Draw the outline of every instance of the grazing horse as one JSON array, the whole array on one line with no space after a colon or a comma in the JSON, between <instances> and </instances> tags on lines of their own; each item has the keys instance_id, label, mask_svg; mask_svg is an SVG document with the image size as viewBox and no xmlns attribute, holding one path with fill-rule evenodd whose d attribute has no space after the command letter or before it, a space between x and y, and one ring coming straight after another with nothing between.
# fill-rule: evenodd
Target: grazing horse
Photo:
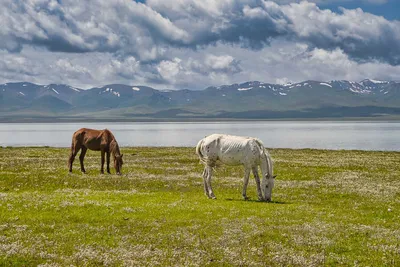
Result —
<instances>
[{"instance_id":1,"label":"grazing horse","mask_svg":"<svg viewBox=\"0 0 400 267\"><path fill-rule=\"evenodd\" d=\"M100 130L81 128L73 134L72 138L71 151L68 162L69 172L72 172L72 168L73 162L76 156L80 149L82 149L81 153L79 157L81 169L82 172L85 173L85 169L83 163L85 155L88 149L96 151L101 151L101 172L103 175L104 171L105 153L107 157L107 173L110 173L110 152L113 156L114 160L114 166L116 170L116 173L120 175L123 163L122 156L123 158L123 154L120 154L120 150L117 142L113 134L108 129Z\"/></svg>"},{"instance_id":2,"label":"grazing horse","mask_svg":"<svg viewBox=\"0 0 400 267\"><path fill-rule=\"evenodd\" d=\"M250 173L252 171L257 185L258 199L261 201L271 201L272 189L274 185L273 167L273 163L269 154L265 149L261 141L258 139L250 137L235 136L222 134L212 134L200 140L196 147L196 154L199 156L200 160L205 166L203 173L205 195L209 198L215 199L211 184L211 180L213 168L220 164L235 165L243 165L245 168L244 182L242 194L244 199L248 199L246 194ZM260 166L263 178L261 188L260 185L260 180L258 174L258 166Z\"/></svg>"}]
</instances>

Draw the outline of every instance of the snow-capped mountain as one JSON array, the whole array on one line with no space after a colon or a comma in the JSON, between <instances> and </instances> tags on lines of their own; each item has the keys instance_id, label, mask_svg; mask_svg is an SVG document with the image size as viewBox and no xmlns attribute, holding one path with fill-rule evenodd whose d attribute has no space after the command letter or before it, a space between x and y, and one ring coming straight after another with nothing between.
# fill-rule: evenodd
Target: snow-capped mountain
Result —
<instances>
[{"instance_id":1,"label":"snow-capped mountain","mask_svg":"<svg viewBox=\"0 0 400 267\"><path fill-rule=\"evenodd\" d=\"M158 90L144 86L135 86L119 84L112 84L85 90L67 85L54 84L40 85L25 82L0 84L0 110L4 117L20 114L20 116L34 114L58 116L74 116L78 114L86 114L90 117L95 113L99 116L114 116L135 117L140 116L155 117L170 116L174 117L185 116L214 117L223 116L241 117L245 118L247 114L265 114L259 118L268 118L272 114L279 114L290 117L308 112L318 115L319 110L324 109L322 117L331 116L326 108L338 108L362 109L365 116L375 116L375 114L396 114L400 108L400 83L391 81L382 81L367 79L359 82L342 80L322 81L305 81L297 83L275 84L252 81L236 84L209 87L203 90ZM344 115L335 111L340 116Z\"/></svg>"}]
</instances>

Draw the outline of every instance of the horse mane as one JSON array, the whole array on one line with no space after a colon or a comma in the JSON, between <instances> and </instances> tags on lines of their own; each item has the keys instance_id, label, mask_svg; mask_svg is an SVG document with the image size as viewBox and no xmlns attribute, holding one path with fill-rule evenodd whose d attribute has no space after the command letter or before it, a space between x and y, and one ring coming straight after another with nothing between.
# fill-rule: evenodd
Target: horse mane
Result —
<instances>
[{"instance_id":1,"label":"horse mane","mask_svg":"<svg viewBox=\"0 0 400 267\"><path fill-rule=\"evenodd\" d=\"M119 146L117 142L114 137L114 139L111 140L109 147L110 151L114 157L115 159L115 157L120 155L120 151Z\"/></svg>"},{"instance_id":2,"label":"horse mane","mask_svg":"<svg viewBox=\"0 0 400 267\"><path fill-rule=\"evenodd\" d=\"M273 165L271 157L269 153L265 148L261 140L254 138L254 139L259 146L261 151L262 156L265 158L266 163L267 167L268 175L271 176L273 175Z\"/></svg>"}]
</instances>

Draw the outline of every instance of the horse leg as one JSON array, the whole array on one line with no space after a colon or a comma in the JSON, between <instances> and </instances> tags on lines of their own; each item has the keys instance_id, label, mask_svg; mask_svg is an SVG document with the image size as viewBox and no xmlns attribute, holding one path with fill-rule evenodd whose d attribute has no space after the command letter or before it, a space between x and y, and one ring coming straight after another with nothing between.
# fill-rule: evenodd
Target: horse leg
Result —
<instances>
[{"instance_id":1,"label":"horse leg","mask_svg":"<svg viewBox=\"0 0 400 267\"><path fill-rule=\"evenodd\" d=\"M110 152L106 152L106 158L107 162L106 160L107 168L107 173L110 174L111 174L110 171Z\"/></svg>"},{"instance_id":2,"label":"horse leg","mask_svg":"<svg viewBox=\"0 0 400 267\"><path fill-rule=\"evenodd\" d=\"M260 184L260 179L258 173L258 167L256 166L252 169L254 177L256 182L258 197L258 198L261 202L263 199L263 197Z\"/></svg>"},{"instance_id":3,"label":"horse leg","mask_svg":"<svg viewBox=\"0 0 400 267\"><path fill-rule=\"evenodd\" d=\"M204 190L205 194L209 199L209 195L207 183L207 177L208 173L207 171L207 167L205 167L202 175L204 184Z\"/></svg>"},{"instance_id":4,"label":"horse leg","mask_svg":"<svg viewBox=\"0 0 400 267\"><path fill-rule=\"evenodd\" d=\"M84 146L83 145L81 153L79 157L81 169L81 172L84 173L86 172L84 166L84 158L87 151L87 148Z\"/></svg>"},{"instance_id":5,"label":"horse leg","mask_svg":"<svg viewBox=\"0 0 400 267\"><path fill-rule=\"evenodd\" d=\"M212 167L208 166L206 167L207 171L207 181L208 193L208 197L212 199L216 199L216 198L213 192L211 184L212 174L213 170Z\"/></svg>"},{"instance_id":6,"label":"horse leg","mask_svg":"<svg viewBox=\"0 0 400 267\"><path fill-rule=\"evenodd\" d=\"M80 149L80 147L81 146L77 145L72 144L71 147L71 151L68 162L69 172L72 173L72 168L74 160L76 156Z\"/></svg>"},{"instance_id":7,"label":"horse leg","mask_svg":"<svg viewBox=\"0 0 400 267\"><path fill-rule=\"evenodd\" d=\"M101 153L101 168L100 173L103 174L104 174L104 170L105 156L105 152L102 148Z\"/></svg>"},{"instance_id":8,"label":"horse leg","mask_svg":"<svg viewBox=\"0 0 400 267\"><path fill-rule=\"evenodd\" d=\"M244 179L242 195L244 200L247 200L248 199L247 195L246 191L247 193L247 188L249 180L250 173L250 169L249 168L245 168L245 172Z\"/></svg>"}]
</instances>

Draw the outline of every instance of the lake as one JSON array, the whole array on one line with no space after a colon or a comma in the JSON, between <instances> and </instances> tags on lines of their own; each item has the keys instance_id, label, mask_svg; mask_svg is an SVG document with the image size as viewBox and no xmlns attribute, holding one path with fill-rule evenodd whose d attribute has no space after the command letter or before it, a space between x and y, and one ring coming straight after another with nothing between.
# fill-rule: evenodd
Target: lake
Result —
<instances>
[{"instance_id":1,"label":"lake","mask_svg":"<svg viewBox=\"0 0 400 267\"><path fill-rule=\"evenodd\" d=\"M82 127L102 129L107 128L113 132L121 146L188 146L194 147L201 138L213 133L222 133L257 137L263 141L266 147L273 148L304 148L337 149L382 150L400 151L400 122L330 121L248 121L230 122L136 122L124 123L118 122L74 123L0 123L0 146L39 146L70 147L73 132Z\"/></svg>"}]
</instances>

